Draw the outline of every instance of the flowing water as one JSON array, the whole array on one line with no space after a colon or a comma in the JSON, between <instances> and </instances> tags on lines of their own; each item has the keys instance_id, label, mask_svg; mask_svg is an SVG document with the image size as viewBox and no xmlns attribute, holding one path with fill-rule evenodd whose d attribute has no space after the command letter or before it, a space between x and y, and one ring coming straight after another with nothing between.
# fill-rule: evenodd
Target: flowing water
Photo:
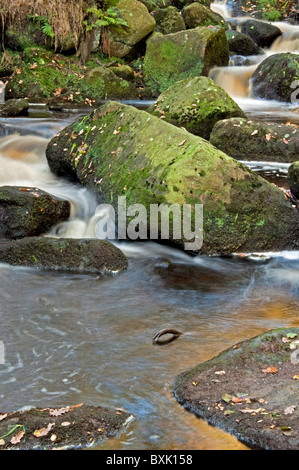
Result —
<instances>
[{"instance_id":1,"label":"flowing water","mask_svg":"<svg viewBox=\"0 0 299 470\"><path fill-rule=\"evenodd\" d=\"M153 449L183 450L206 449L248 449L233 437L197 418L183 409L172 396L171 387L177 374L214 356L227 347L272 328L299 325L299 252L286 252L248 258L191 257L187 253L153 243L119 243L129 260L128 270L116 276L76 275L0 265L1 286L0 309L1 326L0 337L5 347L5 361L0 366L0 389L1 411L10 411L29 406L48 407L81 403L126 409L136 417L129 427L119 438L103 443L98 449L118 450ZM0 162L0 185L27 185L41 188L69 200L72 207L70 220L55 227L49 235L60 237L91 238L96 237L96 199L85 188L54 176L49 170L45 156L45 148L49 139L73 120L76 115L42 116L34 112L31 118L1 119ZM279 122L296 115L291 106L253 100L242 95L239 101L246 112L263 119L271 117ZM287 165L245 162L254 169L282 184L286 184ZM174 342L161 346L152 344L152 337L164 327L173 327L184 333ZM234 81L241 82L240 75L236 74Z\"/></svg>"}]
</instances>

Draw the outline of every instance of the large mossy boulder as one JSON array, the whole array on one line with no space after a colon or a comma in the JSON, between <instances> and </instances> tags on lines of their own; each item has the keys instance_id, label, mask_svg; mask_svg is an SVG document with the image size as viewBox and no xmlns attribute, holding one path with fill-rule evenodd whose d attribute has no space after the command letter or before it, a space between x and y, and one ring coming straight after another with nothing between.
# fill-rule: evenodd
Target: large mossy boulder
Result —
<instances>
[{"instance_id":1,"label":"large mossy boulder","mask_svg":"<svg viewBox=\"0 0 299 470\"><path fill-rule=\"evenodd\" d=\"M194 209L196 204L203 204L203 222L204 236L203 245L193 250L200 253L229 253L240 251L280 250L285 247L291 248L298 245L298 213L286 199L281 191L251 171L246 167L217 149L205 140L148 113L120 103L110 102L101 107L89 116L79 118L50 141L46 153L50 168L57 175L73 177L99 195L102 202L112 205L118 211L119 196L126 196L126 205L140 204L145 207L149 227L151 223L150 212L151 204L182 205L188 204ZM188 239L183 235L179 238L170 231L168 242L183 248ZM195 237L200 237L200 228L196 228ZM194 212L190 217L196 222Z\"/></svg>"},{"instance_id":2,"label":"large mossy boulder","mask_svg":"<svg viewBox=\"0 0 299 470\"><path fill-rule=\"evenodd\" d=\"M291 53L279 53L270 56L258 65L251 78L252 95L257 98L287 102L292 102L292 100L297 100L297 92L299 77L299 55Z\"/></svg>"},{"instance_id":3,"label":"large mossy boulder","mask_svg":"<svg viewBox=\"0 0 299 470\"><path fill-rule=\"evenodd\" d=\"M226 30L226 34L228 41L229 47L229 51L236 54L243 56L257 55L263 53L263 51L249 36L238 31L230 30Z\"/></svg>"},{"instance_id":4,"label":"large mossy boulder","mask_svg":"<svg viewBox=\"0 0 299 470\"><path fill-rule=\"evenodd\" d=\"M1 186L0 189L0 238L15 239L30 236L36 236L47 233L53 226L59 222L68 220L70 216L70 202L62 200L37 188L27 187Z\"/></svg>"},{"instance_id":5,"label":"large mossy boulder","mask_svg":"<svg viewBox=\"0 0 299 470\"><path fill-rule=\"evenodd\" d=\"M147 41L147 45L144 63L144 81L154 92L159 93L164 91L176 82L186 78L204 75L207 76L210 70L214 66L228 66L229 56L228 44L224 29L220 27L201 27L190 30L167 35L156 35Z\"/></svg>"},{"instance_id":6,"label":"large mossy boulder","mask_svg":"<svg viewBox=\"0 0 299 470\"><path fill-rule=\"evenodd\" d=\"M173 5L179 9L181 9L180 10L189 5L195 2L201 4L205 5L205 6L209 7L211 3L211 0L172 0Z\"/></svg>"},{"instance_id":7,"label":"large mossy boulder","mask_svg":"<svg viewBox=\"0 0 299 470\"><path fill-rule=\"evenodd\" d=\"M299 328L282 328L276 330L268 331L256 337L238 343L206 362L200 364L178 376L175 381L173 388L173 392L177 400L190 412L216 426L232 434L252 449L275 450L297 450L299 443L299 420L298 397L299 388L298 375L299 352L298 347L299 341Z\"/></svg>"},{"instance_id":8,"label":"large mossy boulder","mask_svg":"<svg viewBox=\"0 0 299 470\"><path fill-rule=\"evenodd\" d=\"M217 121L233 117L245 117L245 113L241 109L225 91L211 79L207 77L195 77L190 79L186 79L178 82L160 95L156 101L147 111L159 117L164 116L166 121L179 127L183 126L187 131L204 138L208 139L213 128Z\"/></svg>"},{"instance_id":9,"label":"large mossy boulder","mask_svg":"<svg viewBox=\"0 0 299 470\"><path fill-rule=\"evenodd\" d=\"M156 22L155 32L159 32L163 34L169 34L178 32L186 29L184 21L179 11L175 7L169 6L171 7L158 9L154 11L153 16Z\"/></svg>"},{"instance_id":10,"label":"large mossy boulder","mask_svg":"<svg viewBox=\"0 0 299 470\"><path fill-rule=\"evenodd\" d=\"M210 136L210 142L215 146L232 157L241 160L266 161L271 161L289 163L297 160L299 153L299 126L294 124L272 123L267 122L235 118L231 118L217 122L214 127Z\"/></svg>"},{"instance_id":11,"label":"large mossy boulder","mask_svg":"<svg viewBox=\"0 0 299 470\"><path fill-rule=\"evenodd\" d=\"M0 105L0 114L10 117L19 116L25 116L28 114L29 104L27 100L23 99L10 99L5 102L1 107Z\"/></svg>"},{"instance_id":12,"label":"large mossy boulder","mask_svg":"<svg viewBox=\"0 0 299 470\"><path fill-rule=\"evenodd\" d=\"M154 19L150 14L146 6L139 1L135 0L118 0L117 9L121 17L127 24L127 26L120 28L111 27L109 36L110 38L110 43L109 47L111 56L118 57L125 57L135 51L138 44L149 35L152 33L155 27L156 23Z\"/></svg>"},{"instance_id":13,"label":"large mossy boulder","mask_svg":"<svg viewBox=\"0 0 299 470\"><path fill-rule=\"evenodd\" d=\"M182 11L182 15L187 29L192 29L201 26L207 26L211 25L216 26L224 26L224 20L222 16L217 13L213 12L210 8L200 3L193 3L184 7Z\"/></svg>"},{"instance_id":14,"label":"large mossy boulder","mask_svg":"<svg viewBox=\"0 0 299 470\"><path fill-rule=\"evenodd\" d=\"M78 273L97 274L120 272L126 269L128 264L127 259L120 249L110 242L106 240L86 239L72 239L41 237L28 237L17 240L0 240L0 262L16 266L32 267L53 270Z\"/></svg>"},{"instance_id":15,"label":"large mossy boulder","mask_svg":"<svg viewBox=\"0 0 299 470\"><path fill-rule=\"evenodd\" d=\"M276 38L282 34L281 30L276 26L270 23L257 20L253 19L249 19L241 22L241 30L240 32L251 37L256 44L260 47L265 48L269 48Z\"/></svg>"}]
</instances>

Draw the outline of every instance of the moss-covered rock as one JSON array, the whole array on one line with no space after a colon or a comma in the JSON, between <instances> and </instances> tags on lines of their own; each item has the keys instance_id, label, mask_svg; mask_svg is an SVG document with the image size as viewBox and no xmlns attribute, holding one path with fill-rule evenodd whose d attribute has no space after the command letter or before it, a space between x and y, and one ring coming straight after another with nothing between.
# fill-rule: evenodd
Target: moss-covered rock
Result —
<instances>
[{"instance_id":1,"label":"moss-covered rock","mask_svg":"<svg viewBox=\"0 0 299 470\"><path fill-rule=\"evenodd\" d=\"M261 121L233 118L220 121L213 128L210 138L210 142L218 148L232 157L240 160L271 161L289 163L298 159L299 149L299 127L294 124L284 124L270 123Z\"/></svg>"},{"instance_id":2,"label":"moss-covered rock","mask_svg":"<svg viewBox=\"0 0 299 470\"><path fill-rule=\"evenodd\" d=\"M128 81L134 81L135 76L134 71L129 65L123 65L119 64L119 66L110 66L109 69L111 71L117 76L122 79Z\"/></svg>"},{"instance_id":3,"label":"moss-covered rock","mask_svg":"<svg viewBox=\"0 0 299 470\"><path fill-rule=\"evenodd\" d=\"M5 102L0 108L0 113L5 116L13 116L26 115L28 114L29 104L27 100L23 99L10 99Z\"/></svg>"},{"instance_id":4,"label":"moss-covered rock","mask_svg":"<svg viewBox=\"0 0 299 470\"><path fill-rule=\"evenodd\" d=\"M228 30L227 29L226 34L228 40L229 48L230 52L244 56L256 55L264 53L263 51L249 36L242 33L238 31Z\"/></svg>"},{"instance_id":5,"label":"moss-covered rock","mask_svg":"<svg viewBox=\"0 0 299 470\"><path fill-rule=\"evenodd\" d=\"M295 101L297 94L297 82L299 79L299 55L290 53L278 53L270 56L263 61L256 69L251 77L252 95L258 98L287 102L291 102L294 94L295 94Z\"/></svg>"},{"instance_id":6,"label":"moss-covered rock","mask_svg":"<svg viewBox=\"0 0 299 470\"><path fill-rule=\"evenodd\" d=\"M178 32L186 29L184 21L181 15L178 10L174 7L171 6L167 8L160 9L154 10L153 16L156 22L155 31L164 34L169 34Z\"/></svg>"},{"instance_id":7,"label":"moss-covered rock","mask_svg":"<svg viewBox=\"0 0 299 470\"><path fill-rule=\"evenodd\" d=\"M299 161L294 161L290 166L288 170L288 180L292 194L298 199L299 199ZM297 154L298 156L298 151Z\"/></svg>"},{"instance_id":8,"label":"moss-covered rock","mask_svg":"<svg viewBox=\"0 0 299 470\"><path fill-rule=\"evenodd\" d=\"M35 236L47 233L57 222L68 220L70 213L70 203L55 197L39 189L34 188L22 187L4 186L0 188L0 238L16 239L28 236Z\"/></svg>"},{"instance_id":9,"label":"moss-covered rock","mask_svg":"<svg viewBox=\"0 0 299 470\"><path fill-rule=\"evenodd\" d=\"M210 69L214 66L223 66L228 65L229 58L228 43L226 38L224 29L219 27L201 27L190 30L162 36L156 36L147 40L147 45L144 63L144 77L145 83L158 93L164 91L176 82L183 79L203 75L207 76Z\"/></svg>"},{"instance_id":10,"label":"moss-covered rock","mask_svg":"<svg viewBox=\"0 0 299 470\"><path fill-rule=\"evenodd\" d=\"M118 196L126 196L127 206L139 203L146 208L150 227L150 208L152 204L190 204L194 210L196 204L203 204L203 222L204 238L202 247L193 250L202 253L230 253L238 251L246 252L272 250L279 250L285 247L291 248L298 246L298 213L286 199L281 191L238 162L217 149L208 142L143 111L115 102L111 102L104 105L89 116L79 118L50 141L46 153L49 165L53 172L60 175L73 177L98 194L101 201L112 205L118 211ZM168 242L183 247L188 239L183 235L179 238L170 231ZM200 237L200 230L197 226L195 237ZM194 211L190 217L196 223Z\"/></svg>"},{"instance_id":11,"label":"moss-covered rock","mask_svg":"<svg viewBox=\"0 0 299 470\"><path fill-rule=\"evenodd\" d=\"M298 348L299 328L282 328L276 330L268 331L256 337L241 342L222 352L217 356L181 374L176 378L173 388L173 392L179 403L197 416L206 420L213 425L219 427L232 434L253 449L276 450L298 450L299 437L298 382L298 371L299 353Z\"/></svg>"},{"instance_id":12,"label":"moss-covered rock","mask_svg":"<svg viewBox=\"0 0 299 470\"><path fill-rule=\"evenodd\" d=\"M154 30L156 24L154 18L149 13L145 5L136 0L119 0L117 8L123 20L127 22L127 26L123 28L110 28L110 52L112 56L119 57L124 57L130 54L135 50L136 46Z\"/></svg>"},{"instance_id":13,"label":"moss-covered rock","mask_svg":"<svg viewBox=\"0 0 299 470\"><path fill-rule=\"evenodd\" d=\"M196 77L179 81L159 96L155 103L147 110L152 114L160 117L164 116L166 121L179 127L183 126L188 131L203 138L208 139L214 125L220 120L233 117L245 117L245 114L229 95L218 85L211 79L207 77Z\"/></svg>"},{"instance_id":14,"label":"moss-covered rock","mask_svg":"<svg viewBox=\"0 0 299 470\"><path fill-rule=\"evenodd\" d=\"M0 240L0 262L16 266L23 266L70 272L87 273L107 273L120 272L127 268L127 259L121 250L107 240L81 239L63 239L35 237L30 237L17 240Z\"/></svg>"},{"instance_id":15,"label":"moss-covered rock","mask_svg":"<svg viewBox=\"0 0 299 470\"><path fill-rule=\"evenodd\" d=\"M214 12L208 7L200 3L193 3L189 5L184 7L182 11L182 15L187 29L191 29L195 28L199 26L207 26L211 25L216 26L224 26L224 20L222 16Z\"/></svg>"},{"instance_id":16,"label":"moss-covered rock","mask_svg":"<svg viewBox=\"0 0 299 470\"><path fill-rule=\"evenodd\" d=\"M174 6L181 10L182 9L186 6L187 6L195 2L206 6L209 7L211 3L211 0L173 0L172 2Z\"/></svg>"}]
</instances>

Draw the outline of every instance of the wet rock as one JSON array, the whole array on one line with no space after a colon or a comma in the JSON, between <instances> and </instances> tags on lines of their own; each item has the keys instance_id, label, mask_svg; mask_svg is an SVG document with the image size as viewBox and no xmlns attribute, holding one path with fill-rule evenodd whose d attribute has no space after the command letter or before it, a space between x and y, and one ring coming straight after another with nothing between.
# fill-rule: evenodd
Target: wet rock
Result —
<instances>
[{"instance_id":1,"label":"wet rock","mask_svg":"<svg viewBox=\"0 0 299 470\"><path fill-rule=\"evenodd\" d=\"M228 65L229 57L228 44L223 27L202 27L163 36L157 35L151 38L147 41L147 45L144 64L144 78L146 85L150 86L155 93L163 92L176 82L183 79L202 75L207 76L210 69L214 66L223 66Z\"/></svg>"},{"instance_id":2,"label":"wet rock","mask_svg":"<svg viewBox=\"0 0 299 470\"><path fill-rule=\"evenodd\" d=\"M282 34L281 30L276 26L270 23L265 22L253 19L249 19L242 22L241 25L241 33L247 35L260 47L265 48L269 48L276 38Z\"/></svg>"},{"instance_id":3,"label":"wet rock","mask_svg":"<svg viewBox=\"0 0 299 470\"><path fill-rule=\"evenodd\" d=\"M62 200L46 192L36 188L28 187L24 187L2 186L0 190L0 238L16 239L28 236L36 236L47 233L56 223L63 221L68 220L70 213L70 202Z\"/></svg>"},{"instance_id":4,"label":"wet rock","mask_svg":"<svg viewBox=\"0 0 299 470\"><path fill-rule=\"evenodd\" d=\"M271 100L276 100L286 102L292 102L293 98L296 102L299 76L299 58L298 54L286 53L280 53L272 55L264 60L256 69L253 74L251 80L253 97Z\"/></svg>"},{"instance_id":5,"label":"wet rock","mask_svg":"<svg viewBox=\"0 0 299 470\"><path fill-rule=\"evenodd\" d=\"M173 389L174 394L179 403L195 415L232 434L251 448L271 450L293 450L298 449L299 442L298 373L299 351L296 342L299 338L299 328L286 328L266 332L254 338L238 343L210 360L197 366L192 369L181 374L176 378Z\"/></svg>"},{"instance_id":6,"label":"wet rock","mask_svg":"<svg viewBox=\"0 0 299 470\"><path fill-rule=\"evenodd\" d=\"M42 407L0 414L0 433L2 437L0 441L0 450L75 450L93 447L108 439L115 437L126 430L130 422L134 419L133 416L122 409L109 409L98 406L85 405L81 403L73 406L63 406L48 408Z\"/></svg>"},{"instance_id":7,"label":"wet rock","mask_svg":"<svg viewBox=\"0 0 299 470\"><path fill-rule=\"evenodd\" d=\"M0 240L0 262L16 266L24 266L79 273L103 273L120 272L127 268L127 260L124 254L114 245L106 240L82 239L64 239L31 237L12 241Z\"/></svg>"},{"instance_id":8,"label":"wet rock","mask_svg":"<svg viewBox=\"0 0 299 470\"><path fill-rule=\"evenodd\" d=\"M262 54L264 53L262 49L248 36L244 34L237 31L229 30L226 33L229 45L229 51L242 56L246 56Z\"/></svg>"},{"instance_id":9,"label":"wet rock","mask_svg":"<svg viewBox=\"0 0 299 470\"><path fill-rule=\"evenodd\" d=\"M281 124L236 118L232 118L216 122L210 136L210 142L215 146L232 157L241 160L266 161L271 161L289 163L298 159L299 149L299 127L294 124Z\"/></svg>"},{"instance_id":10,"label":"wet rock","mask_svg":"<svg viewBox=\"0 0 299 470\"><path fill-rule=\"evenodd\" d=\"M140 42L153 32L156 23L153 17L149 13L145 5L136 0L120 0L117 5L117 8L121 16L129 25L124 28L116 28L110 27L110 55L116 57L125 57L134 51Z\"/></svg>"},{"instance_id":11,"label":"wet rock","mask_svg":"<svg viewBox=\"0 0 299 470\"><path fill-rule=\"evenodd\" d=\"M23 99L10 99L5 102L0 108L0 113L5 116L15 116L26 115L28 114L29 104L27 100Z\"/></svg>"},{"instance_id":12,"label":"wet rock","mask_svg":"<svg viewBox=\"0 0 299 470\"><path fill-rule=\"evenodd\" d=\"M288 180L292 194L298 199L299 199L299 161L294 161L290 166L288 170Z\"/></svg>"},{"instance_id":13,"label":"wet rock","mask_svg":"<svg viewBox=\"0 0 299 470\"><path fill-rule=\"evenodd\" d=\"M226 253L277 250L287 246L291 249L298 245L298 213L285 198L282 192L236 160L229 157L205 140L148 113L120 103L109 102L98 109L88 117L80 117L50 141L46 153L49 165L54 173L65 176L71 175L100 196L102 202L109 204L118 210L119 196L125 196L127 206L140 203L145 209L148 228L151 224L150 209L152 204L180 205L189 204L203 204L204 219L203 224L205 235L203 243L187 248L193 251L203 253ZM186 238L183 233L179 238L174 232L170 224L168 243L185 249ZM198 225L195 234L200 242L201 233ZM189 242L198 241L190 236ZM162 234L158 230L157 239ZM195 223L194 212L191 217Z\"/></svg>"},{"instance_id":14,"label":"wet rock","mask_svg":"<svg viewBox=\"0 0 299 470\"><path fill-rule=\"evenodd\" d=\"M109 70L113 72L115 75L124 80L129 81L133 81L135 77L134 72L134 71L130 66L126 65L121 65L117 66L113 66L109 67Z\"/></svg>"},{"instance_id":15,"label":"wet rock","mask_svg":"<svg viewBox=\"0 0 299 470\"><path fill-rule=\"evenodd\" d=\"M224 26L224 20L222 16L214 12L208 7L200 3L193 3L184 7L182 11L182 15L187 29L195 28L201 26L207 26L211 25L216 26Z\"/></svg>"},{"instance_id":16,"label":"wet rock","mask_svg":"<svg viewBox=\"0 0 299 470\"><path fill-rule=\"evenodd\" d=\"M234 117L245 117L245 114L229 95L218 85L212 79L205 77L197 77L177 82L171 87L159 96L155 103L147 110L152 114L159 117L163 116L167 122L177 126L186 128L187 131L204 138L208 140L213 127L217 121L227 118Z\"/></svg>"},{"instance_id":17,"label":"wet rock","mask_svg":"<svg viewBox=\"0 0 299 470\"><path fill-rule=\"evenodd\" d=\"M184 21L181 15L178 10L174 7L171 6L167 8L160 9L154 10L153 16L156 22L155 31L164 34L169 34L178 32L186 29Z\"/></svg>"}]
</instances>

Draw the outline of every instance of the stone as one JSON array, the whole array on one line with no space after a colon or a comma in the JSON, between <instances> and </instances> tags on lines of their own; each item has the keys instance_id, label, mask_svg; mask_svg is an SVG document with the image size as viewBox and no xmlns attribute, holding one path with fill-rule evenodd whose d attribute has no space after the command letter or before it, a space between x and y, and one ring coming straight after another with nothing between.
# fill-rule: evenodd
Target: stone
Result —
<instances>
[{"instance_id":1,"label":"stone","mask_svg":"<svg viewBox=\"0 0 299 470\"><path fill-rule=\"evenodd\" d=\"M5 116L14 116L27 115L28 113L29 105L28 100L22 99L8 99L0 108L0 113Z\"/></svg>"},{"instance_id":2,"label":"stone","mask_svg":"<svg viewBox=\"0 0 299 470\"><path fill-rule=\"evenodd\" d=\"M299 436L298 379L298 348L299 328L281 328L274 330L267 331L253 338L239 342L206 362L200 364L176 377L172 390L175 397L181 405L197 416L233 435L250 448L264 450L298 450Z\"/></svg>"},{"instance_id":3,"label":"stone","mask_svg":"<svg viewBox=\"0 0 299 470\"><path fill-rule=\"evenodd\" d=\"M288 173L288 180L292 194L298 199L299 199L299 161L295 161L289 166ZM298 157L298 152L297 155Z\"/></svg>"},{"instance_id":4,"label":"stone","mask_svg":"<svg viewBox=\"0 0 299 470\"><path fill-rule=\"evenodd\" d=\"M209 139L212 130L217 121L228 118L235 117L245 117L245 113L241 109L225 91L211 79L207 77L195 77L177 82L159 96L156 102L147 110L152 114L159 117L164 116L166 121L177 126L186 128L186 130L205 139Z\"/></svg>"},{"instance_id":5,"label":"stone","mask_svg":"<svg viewBox=\"0 0 299 470\"><path fill-rule=\"evenodd\" d=\"M72 239L43 237L27 237L17 240L0 240L0 262L16 266L35 267L35 268L68 272L92 274L100 274L120 272L126 269L128 264L127 259L120 249L110 242L106 240L88 239Z\"/></svg>"},{"instance_id":6,"label":"stone","mask_svg":"<svg viewBox=\"0 0 299 470\"><path fill-rule=\"evenodd\" d=\"M171 6L167 8L158 9L154 11L153 16L156 22L155 31L163 34L169 34L178 32L186 29L184 21L179 11L174 7Z\"/></svg>"},{"instance_id":7,"label":"stone","mask_svg":"<svg viewBox=\"0 0 299 470\"><path fill-rule=\"evenodd\" d=\"M193 29L163 36L156 36L148 40L147 43L144 65L144 80L146 84L151 87L154 92L160 93L166 90L177 81L187 78L204 75L207 76L211 68L215 66L223 66L228 65L229 58L228 43L226 38L224 29L220 27L201 27Z\"/></svg>"},{"instance_id":8,"label":"stone","mask_svg":"<svg viewBox=\"0 0 299 470\"><path fill-rule=\"evenodd\" d=\"M243 56L247 56L254 55L263 54L263 51L249 36L239 32L231 30L227 30L226 35L228 40L229 48L230 52Z\"/></svg>"},{"instance_id":9,"label":"stone","mask_svg":"<svg viewBox=\"0 0 299 470\"><path fill-rule=\"evenodd\" d=\"M241 22L241 30L240 32L251 37L256 44L260 47L265 48L269 48L276 38L282 34L281 30L276 26L270 23L265 22L253 19L249 19Z\"/></svg>"},{"instance_id":10,"label":"stone","mask_svg":"<svg viewBox=\"0 0 299 470\"><path fill-rule=\"evenodd\" d=\"M210 142L215 146L227 154L234 158L242 160L265 161L272 161L285 163L289 163L297 160L299 153L299 126L294 124L272 123L261 121L234 118L218 121L215 125L210 136Z\"/></svg>"},{"instance_id":11,"label":"stone","mask_svg":"<svg viewBox=\"0 0 299 470\"><path fill-rule=\"evenodd\" d=\"M58 222L65 221L70 217L70 202L62 200L46 192L36 188L26 187L2 186L0 189L0 238L14 239L45 234Z\"/></svg>"},{"instance_id":12,"label":"stone","mask_svg":"<svg viewBox=\"0 0 299 470\"><path fill-rule=\"evenodd\" d=\"M119 0L117 8L122 18L127 22L128 26L123 28L116 28L110 27L109 37L110 39L110 55L119 58L125 57L134 51L137 45L144 39L152 33L155 27L156 23L153 17L149 13L147 8L140 1L134 0Z\"/></svg>"},{"instance_id":13,"label":"stone","mask_svg":"<svg viewBox=\"0 0 299 470\"><path fill-rule=\"evenodd\" d=\"M135 76L134 71L130 66L126 65L122 65L118 66L110 66L109 69L111 71L117 76L122 79L128 81L134 81Z\"/></svg>"},{"instance_id":14,"label":"stone","mask_svg":"<svg viewBox=\"0 0 299 470\"><path fill-rule=\"evenodd\" d=\"M291 53L278 53L268 57L258 65L251 78L252 97L287 102L296 101L298 93L299 73L299 55Z\"/></svg>"},{"instance_id":15,"label":"stone","mask_svg":"<svg viewBox=\"0 0 299 470\"><path fill-rule=\"evenodd\" d=\"M125 197L127 208L133 204L140 204L145 207L148 227L151 225L150 214L151 204L182 205L188 204L195 209L195 204L203 204L203 224L204 236L203 243L192 247L191 251L208 254L229 254L237 252L276 251L283 248L294 249L298 246L298 213L280 190L236 160L228 156L205 140L166 122L162 119L128 105L115 102L110 102L102 106L89 116L80 117L50 141L46 153L50 169L57 175L75 178L92 191L98 195L100 202L108 204L118 211L119 196ZM175 235L170 227L168 243L185 250L185 242L197 242L196 238ZM195 232L194 237L202 237L199 226ZM193 212L190 219L196 222Z\"/></svg>"},{"instance_id":16,"label":"stone","mask_svg":"<svg viewBox=\"0 0 299 470\"><path fill-rule=\"evenodd\" d=\"M182 15L187 29L191 29L195 28L199 26L207 26L212 25L217 26L223 26L225 21L222 16L217 13L213 12L210 8L200 3L193 3L184 7L182 11Z\"/></svg>"}]
</instances>

